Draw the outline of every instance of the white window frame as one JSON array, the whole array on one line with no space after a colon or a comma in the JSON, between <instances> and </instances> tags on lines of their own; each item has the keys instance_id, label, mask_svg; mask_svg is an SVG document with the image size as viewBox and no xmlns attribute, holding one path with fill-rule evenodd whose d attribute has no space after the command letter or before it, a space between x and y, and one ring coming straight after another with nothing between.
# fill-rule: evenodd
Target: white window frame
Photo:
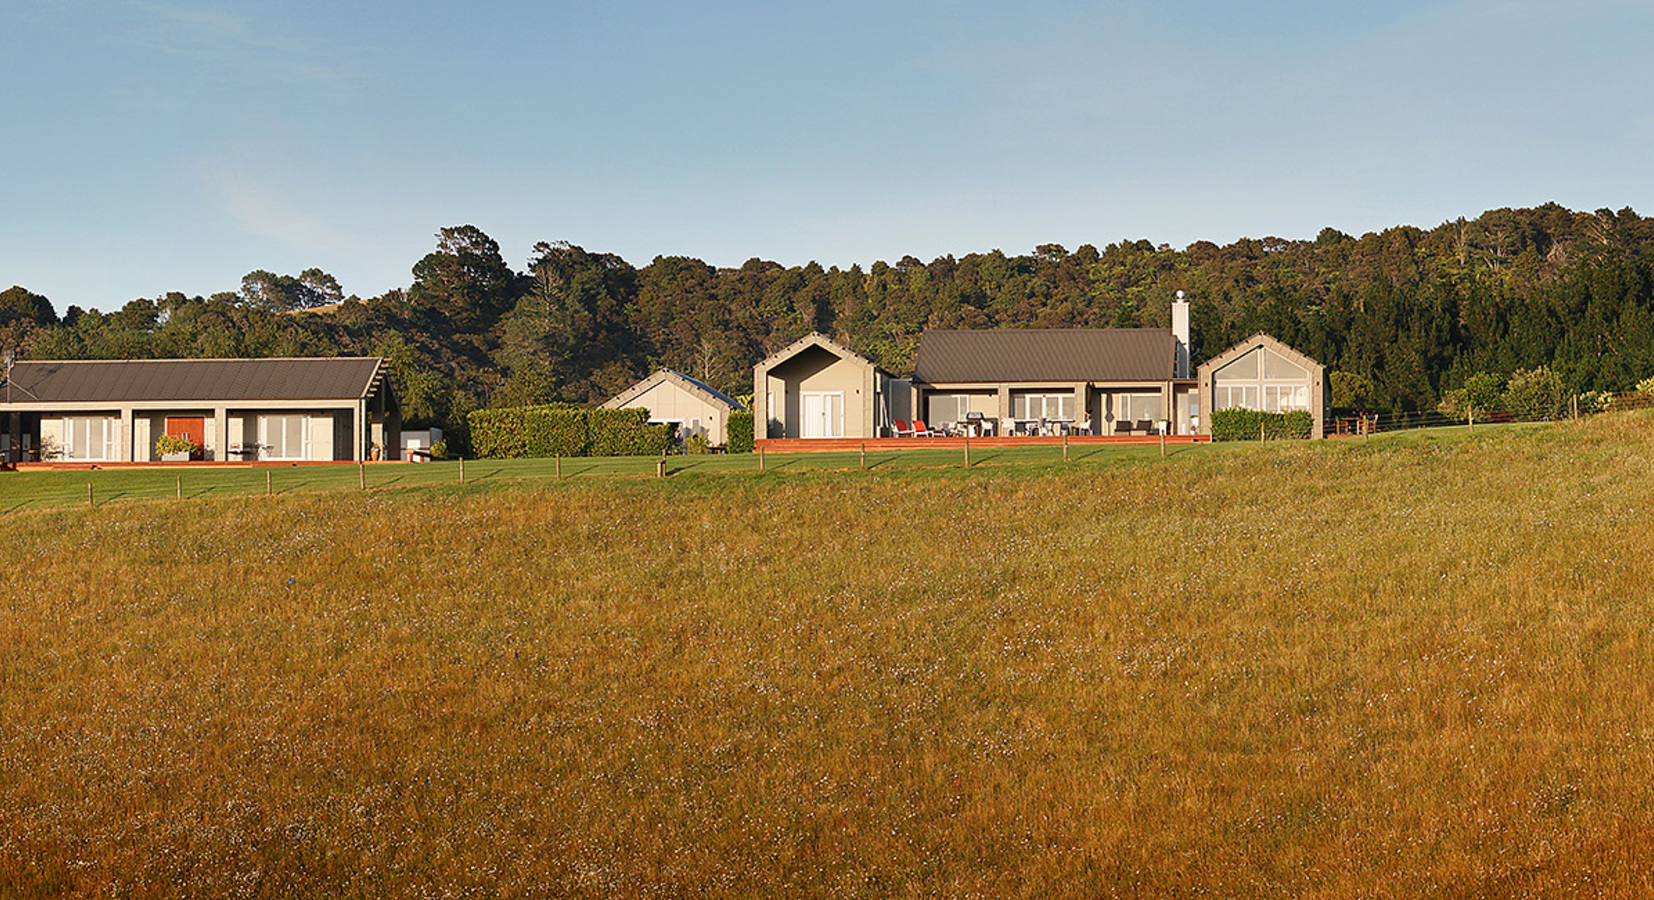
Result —
<instances>
[{"instance_id":1,"label":"white window frame","mask_svg":"<svg viewBox=\"0 0 1654 900\"><path fill-rule=\"evenodd\" d=\"M312 436L312 423L310 414L295 413L259 414L257 429L260 448L259 459L277 461L306 461L310 459L313 445ZM289 419L299 419L301 428L299 455L290 455L287 451L292 450L286 444L285 425ZM279 455L275 452L276 446L271 439L271 425L278 420L283 424L282 431L283 443L281 447L283 454Z\"/></svg>"},{"instance_id":2,"label":"white window frame","mask_svg":"<svg viewBox=\"0 0 1654 900\"><path fill-rule=\"evenodd\" d=\"M76 461L113 461L117 459L116 447L118 443L119 419L113 416L65 416L62 420L63 442L63 458ZM94 421L102 424L101 439L94 448L91 438L91 425Z\"/></svg>"},{"instance_id":3,"label":"white window frame","mask_svg":"<svg viewBox=\"0 0 1654 900\"><path fill-rule=\"evenodd\" d=\"M799 434L801 438L843 438L845 409L844 391L800 391L800 413ZM812 417L809 412L810 400L820 400L824 405L821 424L827 433L821 434L812 434Z\"/></svg>"}]
</instances>

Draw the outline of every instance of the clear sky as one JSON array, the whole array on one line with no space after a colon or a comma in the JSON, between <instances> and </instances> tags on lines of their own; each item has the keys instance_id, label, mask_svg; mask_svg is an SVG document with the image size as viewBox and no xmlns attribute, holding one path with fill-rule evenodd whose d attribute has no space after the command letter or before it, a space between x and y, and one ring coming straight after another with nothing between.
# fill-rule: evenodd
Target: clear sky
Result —
<instances>
[{"instance_id":1,"label":"clear sky","mask_svg":"<svg viewBox=\"0 0 1654 900\"><path fill-rule=\"evenodd\" d=\"M535 242L564 240L644 266L657 255L685 255L732 267L752 258L830 266L1001 249L1014 255L1051 241L1068 247L1142 238L1173 245L1268 236L1311 238L1326 225L1357 235L1402 223L1428 227L1491 208L1542 204L1654 211L1654 101L1647 48L1654 42L1654 4L1643 0L1400 0L1378 3L1173 0L979 2L723 0L471 0L5 0L0 22L0 288L17 283L66 306L112 309L133 298L236 290L247 271L322 268L363 298L405 285L440 227L473 223L496 239L512 267L524 269Z\"/></svg>"}]
</instances>

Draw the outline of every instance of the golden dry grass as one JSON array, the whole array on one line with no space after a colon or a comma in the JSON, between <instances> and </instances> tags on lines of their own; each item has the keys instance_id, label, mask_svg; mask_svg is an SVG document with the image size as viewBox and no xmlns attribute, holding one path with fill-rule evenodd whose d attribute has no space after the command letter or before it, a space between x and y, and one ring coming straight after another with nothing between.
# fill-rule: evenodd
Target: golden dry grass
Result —
<instances>
[{"instance_id":1,"label":"golden dry grass","mask_svg":"<svg viewBox=\"0 0 1654 900\"><path fill-rule=\"evenodd\" d=\"M1570 424L1360 443L1284 444L1121 465L687 478L213 500L7 516L0 529L0 897L508 896L1179 897L1647 896L1654 892L1654 717L1654 473L1654 416L1637 412Z\"/></svg>"}]
</instances>

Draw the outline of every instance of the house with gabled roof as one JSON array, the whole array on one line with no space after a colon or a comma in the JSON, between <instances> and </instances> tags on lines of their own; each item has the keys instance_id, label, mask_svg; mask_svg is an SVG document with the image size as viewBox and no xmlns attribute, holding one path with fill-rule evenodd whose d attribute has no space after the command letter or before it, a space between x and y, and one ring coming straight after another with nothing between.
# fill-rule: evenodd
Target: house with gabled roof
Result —
<instances>
[{"instance_id":1,"label":"house with gabled roof","mask_svg":"<svg viewBox=\"0 0 1654 900\"><path fill-rule=\"evenodd\" d=\"M1302 410L1311 413L1313 439L1323 438L1328 381L1323 365L1270 335L1258 332L1200 366L1197 375L1201 407L1215 412L1233 408L1240 408L1279 413ZM1201 424L1201 434L1211 434L1209 415Z\"/></svg>"},{"instance_id":2,"label":"house with gabled roof","mask_svg":"<svg viewBox=\"0 0 1654 900\"><path fill-rule=\"evenodd\" d=\"M754 366L754 425L757 438L874 438L888 435L891 420L907 416L910 393L907 380L894 378L866 358L820 333L811 333L772 354Z\"/></svg>"},{"instance_id":3,"label":"house with gabled roof","mask_svg":"<svg viewBox=\"0 0 1654 900\"><path fill-rule=\"evenodd\" d=\"M739 402L702 381L669 368L663 368L627 388L602 404L601 408L643 408L649 410L649 423L654 424L669 423L677 425L677 434L684 439L701 436L713 447L727 446L728 437L727 429L730 413L746 408Z\"/></svg>"},{"instance_id":4,"label":"house with gabled roof","mask_svg":"<svg viewBox=\"0 0 1654 900\"><path fill-rule=\"evenodd\" d=\"M5 423L7 461L32 459L95 463L159 461L156 442L165 434L186 438L200 448L196 458L209 461L363 461L377 454L396 459L400 442L401 411L382 358L339 358L84 360L19 361L13 364L0 391L0 421Z\"/></svg>"},{"instance_id":5,"label":"house with gabled roof","mask_svg":"<svg viewBox=\"0 0 1654 900\"><path fill-rule=\"evenodd\" d=\"M1171 434L1192 434L1194 381L1176 371L1178 339L1170 329L1138 328L1134 329L1002 329L971 331L927 331L922 333L911 382L928 427L953 431L977 421L970 430L990 434L1107 434L1156 433L1165 426Z\"/></svg>"}]
</instances>

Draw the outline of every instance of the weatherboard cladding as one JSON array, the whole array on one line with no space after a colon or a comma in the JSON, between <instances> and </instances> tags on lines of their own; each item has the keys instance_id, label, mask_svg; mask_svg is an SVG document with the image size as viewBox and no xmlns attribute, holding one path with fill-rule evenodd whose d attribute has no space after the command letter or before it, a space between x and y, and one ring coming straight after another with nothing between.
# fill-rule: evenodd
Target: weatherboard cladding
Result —
<instances>
[{"instance_id":1,"label":"weatherboard cladding","mask_svg":"<svg viewBox=\"0 0 1654 900\"><path fill-rule=\"evenodd\" d=\"M181 359L110 361L18 361L12 373L12 383L40 403L267 401L357 400L369 395L381 361L377 358L284 358L276 359Z\"/></svg>"},{"instance_id":2,"label":"weatherboard cladding","mask_svg":"<svg viewBox=\"0 0 1654 900\"><path fill-rule=\"evenodd\" d=\"M914 379L928 384L1169 381L1174 377L1175 339L1170 329L1146 328L1142 329L1037 329L937 330L923 332L914 365Z\"/></svg>"}]
</instances>

